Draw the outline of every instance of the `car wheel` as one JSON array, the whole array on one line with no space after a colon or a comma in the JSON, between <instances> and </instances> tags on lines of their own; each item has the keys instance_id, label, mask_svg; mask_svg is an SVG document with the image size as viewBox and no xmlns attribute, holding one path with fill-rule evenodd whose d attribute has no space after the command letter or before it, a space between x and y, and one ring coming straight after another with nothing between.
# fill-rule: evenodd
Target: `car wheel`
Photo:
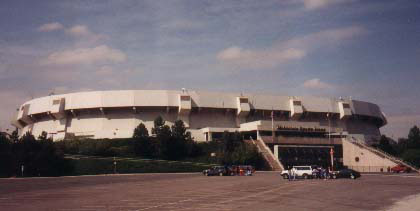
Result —
<instances>
[{"instance_id":1,"label":"car wheel","mask_svg":"<svg viewBox=\"0 0 420 211\"><path fill-rule=\"evenodd\" d=\"M332 177L333 179L337 179L337 175L333 175Z\"/></svg>"},{"instance_id":2,"label":"car wheel","mask_svg":"<svg viewBox=\"0 0 420 211\"><path fill-rule=\"evenodd\" d=\"M350 176L351 179L355 179L355 177L352 173Z\"/></svg>"},{"instance_id":3,"label":"car wheel","mask_svg":"<svg viewBox=\"0 0 420 211\"><path fill-rule=\"evenodd\" d=\"M306 179L308 179L308 175L307 174L303 174L303 178Z\"/></svg>"},{"instance_id":4,"label":"car wheel","mask_svg":"<svg viewBox=\"0 0 420 211\"><path fill-rule=\"evenodd\" d=\"M283 177L284 179L288 179L290 177L286 174L284 174Z\"/></svg>"},{"instance_id":5,"label":"car wheel","mask_svg":"<svg viewBox=\"0 0 420 211\"><path fill-rule=\"evenodd\" d=\"M222 171L220 174L219 172L219 176L223 176L223 175Z\"/></svg>"}]
</instances>

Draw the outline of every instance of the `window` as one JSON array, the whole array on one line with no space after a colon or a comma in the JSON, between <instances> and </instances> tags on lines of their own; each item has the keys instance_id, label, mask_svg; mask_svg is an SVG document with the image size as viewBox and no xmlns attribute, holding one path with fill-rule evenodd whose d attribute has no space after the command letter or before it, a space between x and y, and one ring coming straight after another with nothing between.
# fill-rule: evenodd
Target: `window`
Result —
<instances>
[{"instance_id":1,"label":"window","mask_svg":"<svg viewBox=\"0 0 420 211\"><path fill-rule=\"evenodd\" d=\"M293 101L293 105L296 106L301 106L301 101Z\"/></svg>"},{"instance_id":2,"label":"window","mask_svg":"<svg viewBox=\"0 0 420 211\"><path fill-rule=\"evenodd\" d=\"M350 105L347 103L343 103L342 106L343 104L343 108L348 109L350 109Z\"/></svg>"},{"instance_id":3,"label":"window","mask_svg":"<svg viewBox=\"0 0 420 211\"><path fill-rule=\"evenodd\" d=\"M190 96L181 96L181 101L189 101L190 100Z\"/></svg>"},{"instance_id":4,"label":"window","mask_svg":"<svg viewBox=\"0 0 420 211\"><path fill-rule=\"evenodd\" d=\"M240 103L248 103L248 99L246 98L240 98Z\"/></svg>"}]
</instances>

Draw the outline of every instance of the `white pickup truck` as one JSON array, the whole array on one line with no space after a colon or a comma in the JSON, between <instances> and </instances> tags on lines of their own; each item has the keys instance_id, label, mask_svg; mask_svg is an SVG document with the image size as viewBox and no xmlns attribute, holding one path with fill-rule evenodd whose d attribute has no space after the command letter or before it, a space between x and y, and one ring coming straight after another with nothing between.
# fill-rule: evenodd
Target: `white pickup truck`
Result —
<instances>
[{"instance_id":1,"label":"white pickup truck","mask_svg":"<svg viewBox=\"0 0 420 211\"><path fill-rule=\"evenodd\" d=\"M288 170L284 170L281 172L281 176L285 179L288 179L289 177L293 177L293 171L296 177L298 177L302 178L307 179L312 177L312 170L313 170L311 166L293 166L293 167L290 171L291 172L290 175Z\"/></svg>"}]
</instances>

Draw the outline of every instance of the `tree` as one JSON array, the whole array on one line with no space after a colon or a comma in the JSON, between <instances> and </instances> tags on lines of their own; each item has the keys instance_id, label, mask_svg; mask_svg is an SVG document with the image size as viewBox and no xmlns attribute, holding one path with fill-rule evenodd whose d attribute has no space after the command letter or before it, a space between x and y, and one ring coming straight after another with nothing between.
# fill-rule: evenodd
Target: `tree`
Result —
<instances>
[{"instance_id":1,"label":"tree","mask_svg":"<svg viewBox=\"0 0 420 211\"><path fill-rule=\"evenodd\" d=\"M243 142L242 138L240 133L236 131L235 133L231 133L227 131L224 131L223 136L222 138L224 147L223 150L226 153L232 153L235 149L236 147L240 146Z\"/></svg>"},{"instance_id":2,"label":"tree","mask_svg":"<svg viewBox=\"0 0 420 211\"><path fill-rule=\"evenodd\" d=\"M418 167L420 166L420 150L418 149L409 149L403 152L402 157L403 158L405 162L406 161L412 164L413 164Z\"/></svg>"},{"instance_id":3,"label":"tree","mask_svg":"<svg viewBox=\"0 0 420 211\"><path fill-rule=\"evenodd\" d=\"M377 147L383 151L392 155L396 155L397 152L393 144L392 145L393 140L384 135L382 135L377 146Z\"/></svg>"},{"instance_id":4,"label":"tree","mask_svg":"<svg viewBox=\"0 0 420 211\"><path fill-rule=\"evenodd\" d=\"M156 155L156 151L152 142L149 136L148 130L147 129L143 123L140 123L135 129L133 134L135 153L138 155L146 157L152 157Z\"/></svg>"},{"instance_id":5,"label":"tree","mask_svg":"<svg viewBox=\"0 0 420 211\"><path fill-rule=\"evenodd\" d=\"M10 141L14 143L18 142L19 141L19 137L18 130L17 127L12 133L10 137Z\"/></svg>"},{"instance_id":6,"label":"tree","mask_svg":"<svg viewBox=\"0 0 420 211\"><path fill-rule=\"evenodd\" d=\"M12 147L12 143L4 134L0 133L0 176L4 176L7 177L12 176L13 168L13 160Z\"/></svg>"},{"instance_id":7,"label":"tree","mask_svg":"<svg viewBox=\"0 0 420 211\"><path fill-rule=\"evenodd\" d=\"M414 126L414 127L410 129L408 136L408 148L413 149L420 149L420 129L416 126Z\"/></svg>"},{"instance_id":8,"label":"tree","mask_svg":"<svg viewBox=\"0 0 420 211\"><path fill-rule=\"evenodd\" d=\"M147 129L143 123L140 123L135 129L133 134L133 138L135 139L149 137L149 134Z\"/></svg>"},{"instance_id":9,"label":"tree","mask_svg":"<svg viewBox=\"0 0 420 211\"><path fill-rule=\"evenodd\" d=\"M191 155L192 150L193 146L193 140L190 133L186 131L186 128L183 121L181 120L177 120L171 128L171 138L169 142L166 144L168 144L167 148L168 158L176 160L181 159Z\"/></svg>"},{"instance_id":10,"label":"tree","mask_svg":"<svg viewBox=\"0 0 420 211\"><path fill-rule=\"evenodd\" d=\"M64 159L64 154L57 150L52 140L47 138L46 132L42 132L41 136L39 136L39 140L36 140L34 136L28 132L23 135L19 141L13 144L13 152L15 156L14 168L17 175L21 174L20 170L22 165L24 166L24 176L57 176L64 175L71 171L72 168L68 160Z\"/></svg>"},{"instance_id":11,"label":"tree","mask_svg":"<svg viewBox=\"0 0 420 211\"><path fill-rule=\"evenodd\" d=\"M44 131L43 130L40 136L39 134L38 140L40 140L44 141L48 139L48 137L47 139L48 133Z\"/></svg>"},{"instance_id":12,"label":"tree","mask_svg":"<svg viewBox=\"0 0 420 211\"><path fill-rule=\"evenodd\" d=\"M231 133L227 131L226 130L223 134L222 140L223 146L222 151L223 152L219 153L222 157L221 159L224 164L229 164L236 163L239 156L238 154L234 154L235 150L241 150L239 149L243 143L243 140L241 135L239 132Z\"/></svg>"},{"instance_id":13,"label":"tree","mask_svg":"<svg viewBox=\"0 0 420 211\"><path fill-rule=\"evenodd\" d=\"M159 150L157 154L162 157L166 159L169 151L170 151L169 146L169 142L171 138L171 131L169 126L165 125L165 122L161 116L158 116L154 121L154 126L152 129L152 134L154 134L157 140L157 141L156 145L158 150Z\"/></svg>"}]
</instances>

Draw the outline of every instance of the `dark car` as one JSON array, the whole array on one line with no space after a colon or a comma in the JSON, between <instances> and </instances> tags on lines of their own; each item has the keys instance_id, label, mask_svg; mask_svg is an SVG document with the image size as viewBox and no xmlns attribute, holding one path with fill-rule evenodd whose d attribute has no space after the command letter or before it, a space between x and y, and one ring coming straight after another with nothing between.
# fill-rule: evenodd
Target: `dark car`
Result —
<instances>
[{"instance_id":1,"label":"dark car","mask_svg":"<svg viewBox=\"0 0 420 211\"><path fill-rule=\"evenodd\" d=\"M233 174L232 170L228 167L222 166L214 166L213 168L207 169L203 171L203 174L207 176L229 176Z\"/></svg>"},{"instance_id":2,"label":"dark car","mask_svg":"<svg viewBox=\"0 0 420 211\"><path fill-rule=\"evenodd\" d=\"M331 177L334 179L341 178L348 178L355 179L361 176L360 173L354 170L350 169L341 169L343 170L336 171L331 173Z\"/></svg>"},{"instance_id":3,"label":"dark car","mask_svg":"<svg viewBox=\"0 0 420 211\"><path fill-rule=\"evenodd\" d=\"M404 172L408 173L411 172L411 168L408 167L403 165L399 165L395 166L391 168L391 172L396 173L400 173L400 172L404 173Z\"/></svg>"}]
</instances>

